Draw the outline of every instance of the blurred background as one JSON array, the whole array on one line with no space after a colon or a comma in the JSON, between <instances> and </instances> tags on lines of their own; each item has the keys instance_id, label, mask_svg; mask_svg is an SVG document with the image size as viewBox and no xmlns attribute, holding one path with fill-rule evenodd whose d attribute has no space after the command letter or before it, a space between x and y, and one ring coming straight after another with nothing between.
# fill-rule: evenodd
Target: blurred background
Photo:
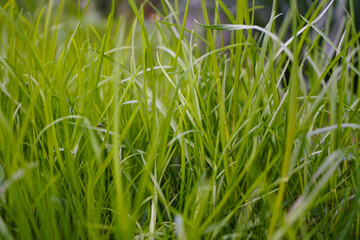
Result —
<instances>
[{"instance_id":1,"label":"blurred background","mask_svg":"<svg viewBox=\"0 0 360 240\"><path fill-rule=\"evenodd\" d=\"M260 25L264 25L270 17L273 0L248 0L250 9L254 1L255 5L259 7L256 11L256 21ZM20 8L22 8L26 11L34 12L41 6L46 5L49 0L16 0ZM111 8L112 0L91 0L90 8L95 8L101 15L106 16L109 12ZM148 2L146 7L149 15L153 11L154 11L153 7L157 7L160 11L162 6L161 0L151 0L147 1L143 0L135 0L139 5L144 2ZM118 14L123 13L129 13L129 8L127 0L115 0L116 7L116 11ZM307 11L313 2L313 0L298 0L298 8L300 13L303 14ZM190 0L190 9L191 13L195 16L201 12L201 7L200 0ZM286 13L289 7L289 0L277 0L278 7L278 11L281 12ZM234 15L235 13L236 0L221 0L229 9ZM77 0L67 1L68 8L70 9L75 7L79 4ZM179 12L181 15L181 10L183 10L187 0L178 0L179 6ZM214 1L205 0L209 10L214 7ZM85 5L88 0L80 0L80 5ZM7 0L0 0L3 5ZM55 4L60 0L54 0ZM173 4L174 0L173 0L168 1Z\"/></svg>"},{"instance_id":2,"label":"blurred background","mask_svg":"<svg viewBox=\"0 0 360 240\"><path fill-rule=\"evenodd\" d=\"M273 3L273 0L248 0L249 9L256 7L255 16L255 24L262 26L265 26L270 17ZM146 3L144 7L147 18L151 19L157 11L160 13L165 4L163 0L135 0L139 5L145 2ZM107 16L111 8L112 0L91 0L89 7L92 10L96 10L92 13L103 17ZM48 0L16 0L20 9L24 9L24 11L35 12L41 7L47 4ZM344 12L345 9L350 12L350 1L353 1L355 12L360 14L360 0L335 0L334 2L335 10ZM201 7L200 0L190 0L190 15L189 20L194 18L201 19ZM116 10L116 14L127 14L132 13L126 0L115 0ZM314 2L318 2L323 1L307 0L297 0L298 11L301 15L305 15L308 10ZM74 0L70 1L66 1L68 11L71 12L76 13L77 8L86 5L87 0ZM282 13L286 14L290 5L290 0L276 0L277 8L277 13ZM222 0L222 1L234 15L235 14L236 4L236 0ZM177 0L180 17L187 0ZM209 11L213 10L215 1L205 0ZM355 19L357 27L360 30L360 19ZM224 13L223 19L224 23L229 22ZM0 0L1 5L5 4L8 0ZM334 17L334 22L339 17L335 12ZM54 5L55 5L61 0L54 0ZM174 0L169 0L170 3L174 3ZM329 0L324 0L327 2L332 2Z\"/></svg>"},{"instance_id":3,"label":"blurred background","mask_svg":"<svg viewBox=\"0 0 360 240\"><path fill-rule=\"evenodd\" d=\"M331 40L336 41L336 34L339 30L337 26L340 25L341 21L345 21L347 13L351 10L350 5L356 16L355 22L356 30L359 31L360 27L360 0L334 0L331 8L328 12L329 16L325 16L317 25L321 30L327 26L331 31L327 33ZM87 20L89 24L100 25L104 24L111 9L112 0L91 0L87 10ZM249 9L256 9L252 12L254 15L254 24L264 27L268 23L272 10L273 0L248 0ZM135 0L139 8L143 4L145 17L148 21L152 21L162 18L167 17L164 10L167 6L164 0ZM51 0L15 0L18 4L19 11L22 10L24 15L39 12L43 6L48 4ZM190 0L190 5L186 27L190 30L197 27L194 24L194 19L203 23L203 17L200 0ZM76 17L81 9L85 7L89 0L67 0L65 4L66 13ZM276 20L275 28L279 28L290 7L290 0L276 0L276 13L281 14ZM115 11L116 15L120 15L130 19L133 15L127 0L115 0ZM298 11L300 15L304 16L314 3L324 2L329 3L333 1L327 0L297 0ZM167 0L173 6L177 6L179 17L182 18L187 0ZM229 11L235 16L236 6L236 0L218 0L226 5ZM209 12L209 16L213 16L215 5L213 0L205 0ZM220 18L222 23L232 23L224 11L219 11L221 14ZM52 4L54 8L59 4L60 0L52 0ZM9 0L0 0L1 5L5 4ZM170 20L174 22L170 17L166 21ZM289 33L285 38L290 37Z\"/></svg>"}]
</instances>

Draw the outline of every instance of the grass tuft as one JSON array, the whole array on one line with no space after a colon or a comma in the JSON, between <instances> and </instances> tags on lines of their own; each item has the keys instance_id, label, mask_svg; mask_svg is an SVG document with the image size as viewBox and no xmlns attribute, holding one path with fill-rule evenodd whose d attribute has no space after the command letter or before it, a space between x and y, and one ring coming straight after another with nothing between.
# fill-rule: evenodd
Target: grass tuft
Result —
<instances>
[{"instance_id":1,"label":"grass tuft","mask_svg":"<svg viewBox=\"0 0 360 240\"><path fill-rule=\"evenodd\" d=\"M264 26L255 25L255 15L260 6L254 6L243 0L237 0L234 13L223 1L217 0L211 10L205 0L200 1L202 19L196 19L192 30L187 27L191 17L191 1L186 1L183 10L179 1L161 1L161 9L154 9L159 18L149 20L144 14L146 7L156 7L145 0L140 6L133 0L127 1L135 17L116 16L114 2L107 20L94 14L91 3L74 5L77 10L70 10L71 5L65 1L48 1L47 5L29 13L20 9L16 2L8 0L0 6L0 233L3 239L220 239L321 239L325 238L348 239L360 236L359 112L360 101L358 56L360 34L356 30L355 11L351 0L349 12L334 1L316 1L302 17L297 11L296 1L292 1L288 12L281 17L275 5L268 23ZM344 12L336 30L329 24L335 10Z\"/></svg>"}]
</instances>

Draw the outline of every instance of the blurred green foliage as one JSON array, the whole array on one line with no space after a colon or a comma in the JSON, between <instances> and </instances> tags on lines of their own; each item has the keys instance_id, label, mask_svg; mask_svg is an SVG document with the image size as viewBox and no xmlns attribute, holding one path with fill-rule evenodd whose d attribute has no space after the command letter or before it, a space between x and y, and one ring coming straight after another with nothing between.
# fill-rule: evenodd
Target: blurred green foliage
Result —
<instances>
[{"instance_id":1,"label":"blurred green foliage","mask_svg":"<svg viewBox=\"0 0 360 240\"><path fill-rule=\"evenodd\" d=\"M255 13L255 25L265 26L269 20L273 6L274 0L249 0L249 6L253 7L254 3L256 8ZM360 27L360 17L357 16L360 11L360 0L338 0L333 3L338 8L346 8L346 12L354 11L356 29L359 31ZM19 8L24 11L35 12L40 6L44 6L49 0L15 0L17 3ZM112 0L91 0L90 5L94 9L102 16L107 16L111 8ZM280 23L288 10L290 5L290 0L278 0L275 1L277 13L285 13L277 18ZM308 10L311 9L312 4L315 4L319 1L311 0L297 0L297 5L300 15L305 15ZM87 2L87 0L72 0L66 1L67 11L70 13L76 14L78 6L84 6ZM131 13L126 0L115 0L116 12L119 13ZM191 7L190 12L195 15L197 12L201 12L200 0L191 0ZM236 9L236 0L222 0L229 8L231 10ZM161 0L149 0L152 6L160 7ZM0 0L0 4L3 5L10 0ZM145 0L135 0L139 5L145 2ZM180 6L186 2L186 0L178 0ZM53 0L55 7L60 0ZM148 11L152 11L152 8L147 3ZM213 5L213 1L207 1L209 5ZM335 22L338 20L333 17L332 21ZM173 5L174 0L168 1ZM353 5L353 8L349 7Z\"/></svg>"},{"instance_id":2,"label":"blurred green foliage","mask_svg":"<svg viewBox=\"0 0 360 240\"><path fill-rule=\"evenodd\" d=\"M30 11L34 11L40 6L42 6L48 1L44 0L17 0L18 6L20 6L20 7Z\"/></svg>"}]
</instances>

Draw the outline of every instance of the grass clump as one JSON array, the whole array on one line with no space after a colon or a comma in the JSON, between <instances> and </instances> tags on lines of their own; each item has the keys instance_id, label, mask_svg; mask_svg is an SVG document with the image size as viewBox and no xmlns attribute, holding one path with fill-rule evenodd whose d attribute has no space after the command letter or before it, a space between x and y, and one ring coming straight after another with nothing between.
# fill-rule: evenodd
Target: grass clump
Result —
<instances>
[{"instance_id":1,"label":"grass clump","mask_svg":"<svg viewBox=\"0 0 360 240\"><path fill-rule=\"evenodd\" d=\"M206 0L201 1L203 19L199 19L195 30L185 28L189 13L189 0L182 10L177 2L161 1L158 19L153 22L144 17L145 2L139 6L132 0L127 1L136 16L133 20L114 16L114 5L107 20L93 19L88 5L79 5L75 16L67 12L68 2L49 0L47 6L33 13L25 13L12 1L6 1L0 9L0 233L4 239L166 239L170 238L187 239L270 239L326 238L349 239L360 235L359 206L360 189L359 154L359 103L360 91L356 83L359 73L357 62L360 34L356 31L352 6L334 33L330 23L319 29L319 22L330 22L335 2L316 1L303 17L297 13L296 1L291 1L291 6L282 23L278 21L275 6L268 24L262 28L253 24L255 7L248 6L247 1L238 0L235 15L219 0L214 3L215 12L208 12ZM226 25L220 19L223 12L229 20ZM225 34L231 34L227 44Z\"/></svg>"}]
</instances>

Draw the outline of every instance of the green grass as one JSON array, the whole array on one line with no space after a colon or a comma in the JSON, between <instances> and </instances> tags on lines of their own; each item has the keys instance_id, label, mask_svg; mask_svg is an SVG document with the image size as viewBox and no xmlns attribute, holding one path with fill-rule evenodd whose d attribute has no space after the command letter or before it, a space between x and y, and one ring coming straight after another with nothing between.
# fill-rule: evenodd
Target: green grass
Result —
<instances>
[{"instance_id":1,"label":"green grass","mask_svg":"<svg viewBox=\"0 0 360 240\"><path fill-rule=\"evenodd\" d=\"M8 0L0 7L0 235L5 239L214 239L357 239L360 235L360 171L359 167L360 89L355 83L360 71L355 59L359 52L359 37L354 24L354 9L349 9L340 29L332 29L330 23L322 30L314 23L331 18L333 6L325 1L316 1L304 16L297 15L296 1L292 1L289 12L281 23L275 10L266 27L253 26L254 10L245 0L237 0L236 16L219 0L215 1L215 14L207 9L207 1L201 1L203 19L199 19L193 30L184 28L189 8L179 9L179 2L161 1L160 20L153 22L144 18L143 5L139 6L132 0L128 1L137 18L132 19L114 15L114 8L107 19L95 18L90 5L79 7L75 15L69 13L67 1L49 1L47 6L31 13L21 11L13 0ZM220 22L220 12L227 13L230 25ZM337 31L337 40L330 40L330 31ZM325 44L331 47L334 57L325 51ZM232 40L227 44L224 36L229 31ZM184 19L179 17L179 11L186 14Z\"/></svg>"}]
</instances>

